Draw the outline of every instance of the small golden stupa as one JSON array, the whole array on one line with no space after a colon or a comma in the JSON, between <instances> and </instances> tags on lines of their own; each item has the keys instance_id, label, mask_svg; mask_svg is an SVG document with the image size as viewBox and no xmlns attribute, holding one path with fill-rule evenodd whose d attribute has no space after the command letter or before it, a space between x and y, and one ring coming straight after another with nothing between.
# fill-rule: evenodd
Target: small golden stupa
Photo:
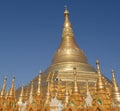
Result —
<instances>
[{"instance_id":1,"label":"small golden stupa","mask_svg":"<svg viewBox=\"0 0 120 111\"><path fill-rule=\"evenodd\" d=\"M100 69L100 64L98 60L97 59L96 64L97 68L93 68L88 62L86 57L83 51L80 49L75 41L75 38L73 32L71 23L69 19L69 12L67 8L65 8L64 15L65 20L64 21L62 35L61 42L59 47L55 53L51 64L44 72L40 72L38 76L33 79L27 86L23 86L20 88L16 90L15 87L15 79L13 76L12 83L10 90L6 91L6 84L7 78L5 77L0 93L0 111L120 111L120 89L117 83L113 69L112 71L112 81L105 77L102 73Z\"/></svg>"}]
</instances>

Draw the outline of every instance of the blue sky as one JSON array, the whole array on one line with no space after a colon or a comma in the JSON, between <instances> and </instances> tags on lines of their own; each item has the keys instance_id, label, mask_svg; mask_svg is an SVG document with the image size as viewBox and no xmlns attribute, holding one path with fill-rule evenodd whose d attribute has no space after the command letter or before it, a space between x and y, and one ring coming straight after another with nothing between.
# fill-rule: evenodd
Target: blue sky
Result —
<instances>
[{"instance_id":1,"label":"blue sky","mask_svg":"<svg viewBox=\"0 0 120 111\"><path fill-rule=\"evenodd\" d=\"M67 5L70 13L70 21L71 21L76 41L79 46L85 53L87 57L89 62L92 66L96 67L95 63L96 59L99 59L101 66L101 70L104 75L111 79L111 70L114 68L117 79L120 85L120 1L118 0L59 0L0 0L0 80L1 78L0 84L2 83L5 75L9 76L8 77L8 88L10 85L13 74L16 78L16 87L20 87L22 83L26 84L36 76L37 76L39 71L42 70L44 71L50 64L54 54L59 45L61 39L62 29L64 18L63 14L64 10L64 6Z\"/></svg>"}]
</instances>

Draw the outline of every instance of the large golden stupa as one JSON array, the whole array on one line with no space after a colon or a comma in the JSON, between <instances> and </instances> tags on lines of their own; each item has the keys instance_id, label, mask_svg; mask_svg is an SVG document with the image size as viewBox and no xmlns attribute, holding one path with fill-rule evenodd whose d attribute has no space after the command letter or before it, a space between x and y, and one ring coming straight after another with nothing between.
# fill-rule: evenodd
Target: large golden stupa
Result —
<instances>
[{"instance_id":1,"label":"large golden stupa","mask_svg":"<svg viewBox=\"0 0 120 111\"><path fill-rule=\"evenodd\" d=\"M65 10L64 15L65 18L63 27L62 38L61 42L59 47L54 55L52 62L52 64L46 69L45 74L48 74L50 72L58 72L57 75L57 77L64 81L71 81L73 80L73 76L72 71L73 73L73 67L76 67L77 71L77 75L79 80L83 80L84 81L88 80L94 82L92 81L96 81L97 75L96 76L96 71L93 67L89 65L86 57L84 53L78 46L75 41L75 39L72 28L71 24L69 20L69 14L68 10Z\"/></svg>"},{"instance_id":2,"label":"large golden stupa","mask_svg":"<svg viewBox=\"0 0 120 111\"><path fill-rule=\"evenodd\" d=\"M101 72L100 68L100 64L98 60L96 60L96 68L93 68L88 62L86 57L84 53L78 46L75 41L75 38L73 33L72 26L69 19L69 12L67 8L66 8L64 12L64 18L65 18L63 26L62 37L61 42L59 47L55 53L51 64L44 72L40 72L38 76L33 79L29 84L20 88L16 90L15 87L15 78L12 79L12 84L9 90L7 92L6 89L6 84L7 78L5 77L3 85L0 92L0 111L120 111L120 89L118 85L115 77L114 70L112 70L112 81L106 78Z\"/></svg>"}]
</instances>

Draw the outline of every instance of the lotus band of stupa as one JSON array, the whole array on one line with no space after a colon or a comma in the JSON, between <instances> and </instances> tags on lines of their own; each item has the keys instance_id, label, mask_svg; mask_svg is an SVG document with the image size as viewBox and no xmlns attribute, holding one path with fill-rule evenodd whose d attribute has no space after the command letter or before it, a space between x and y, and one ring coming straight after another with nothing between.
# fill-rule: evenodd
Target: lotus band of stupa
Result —
<instances>
[{"instance_id":1,"label":"lotus band of stupa","mask_svg":"<svg viewBox=\"0 0 120 111\"><path fill-rule=\"evenodd\" d=\"M111 74L112 80L109 80L102 72L100 68L100 64L99 60L95 60L96 62L96 68L93 67L89 64L87 59L84 53L81 48L77 45L70 20L69 19L69 12L66 6L64 13L64 22L62 32L61 42L57 50L54 55L50 66L44 71L40 71L38 75L28 84L26 85L22 85L21 83L21 87L17 89L15 87L15 77L13 77L11 86L8 91L7 89L6 91L7 79L10 79L6 77L5 76L3 83L3 85L0 92L0 111L120 111L120 89L115 76L115 72L112 68Z\"/></svg>"}]
</instances>

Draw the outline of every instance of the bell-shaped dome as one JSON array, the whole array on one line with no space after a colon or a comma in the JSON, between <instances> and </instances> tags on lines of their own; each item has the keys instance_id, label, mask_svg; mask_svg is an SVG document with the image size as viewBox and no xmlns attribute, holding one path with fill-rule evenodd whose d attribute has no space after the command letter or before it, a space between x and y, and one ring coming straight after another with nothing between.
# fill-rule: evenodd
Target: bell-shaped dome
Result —
<instances>
[{"instance_id":1,"label":"bell-shaped dome","mask_svg":"<svg viewBox=\"0 0 120 111\"><path fill-rule=\"evenodd\" d=\"M87 59L83 52L78 46L75 41L73 32L71 24L69 20L69 13L67 9L66 9L64 13L65 18L63 27L62 38L61 43L53 58L52 63L52 65L57 63L66 62L74 62L87 63Z\"/></svg>"},{"instance_id":2,"label":"bell-shaped dome","mask_svg":"<svg viewBox=\"0 0 120 111\"><path fill-rule=\"evenodd\" d=\"M68 71L73 70L73 67L76 67L79 72L91 72L89 73L93 72L95 74L96 71L95 70L91 65L89 65L86 57L84 53L79 47L76 42L75 39L73 32L71 23L69 19L69 11L66 9L65 8L64 15L64 19L65 19L64 21L62 35L61 42L59 47L55 53L53 58L52 61L51 65L47 68L45 72L46 74L50 72L59 72L64 71L64 72Z\"/></svg>"}]
</instances>

